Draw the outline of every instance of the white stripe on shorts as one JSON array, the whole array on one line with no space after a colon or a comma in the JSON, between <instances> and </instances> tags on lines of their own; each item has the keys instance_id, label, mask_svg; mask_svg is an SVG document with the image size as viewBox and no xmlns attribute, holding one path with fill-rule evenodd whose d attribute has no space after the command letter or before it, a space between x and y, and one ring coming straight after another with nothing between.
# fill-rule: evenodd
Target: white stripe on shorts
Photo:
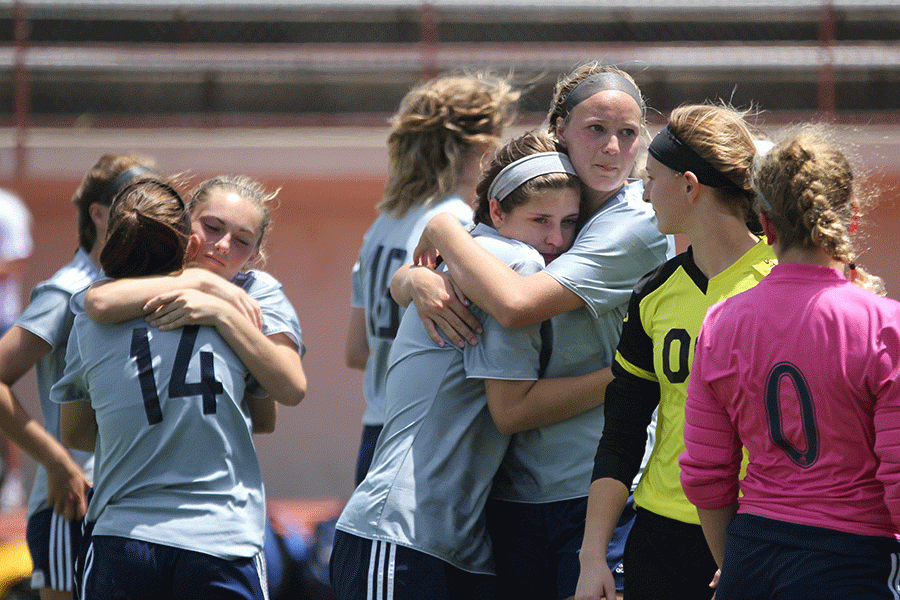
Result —
<instances>
[{"instance_id":1,"label":"white stripe on shorts","mask_svg":"<svg viewBox=\"0 0 900 600\"><path fill-rule=\"evenodd\" d=\"M263 594L264 600L269 600L267 577L267 571L264 552L259 552L253 559L254 564L258 573Z\"/></svg>"},{"instance_id":2,"label":"white stripe on shorts","mask_svg":"<svg viewBox=\"0 0 900 600\"><path fill-rule=\"evenodd\" d=\"M891 571L888 583L891 592L895 600L900 600L900 554L891 554Z\"/></svg>"},{"instance_id":3,"label":"white stripe on shorts","mask_svg":"<svg viewBox=\"0 0 900 600\"><path fill-rule=\"evenodd\" d=\"M372 540L367 581L366 600L394 600L394 590L396 555L397 544L382 541Z\"/></svg>"},{"instance_id":4,"label":"white stripe on shorts","mask_svg":"<svg viewBox=\"0 0 900 600\"><path fill-rule=\"evenodd\" d=\"M50 530L49 565L49 588L61 591L72 591L73 587L74 563L75 558L72 553L70 525L63 516L54 513L51 515Z\"/></svg>"},{"instance_id":5,"label":"white stripe on shorts","mask_svg":"<svg viewBox=\"0 0 900 600\"><path fill-rule=\"evenodd\" d=\"M87 589L86 584L93 565L93 542L92 539L85 554L84 565L82 571L82 575L80 583L80 600L89 600L86 591Z\"/></svg>"}]
</instances>

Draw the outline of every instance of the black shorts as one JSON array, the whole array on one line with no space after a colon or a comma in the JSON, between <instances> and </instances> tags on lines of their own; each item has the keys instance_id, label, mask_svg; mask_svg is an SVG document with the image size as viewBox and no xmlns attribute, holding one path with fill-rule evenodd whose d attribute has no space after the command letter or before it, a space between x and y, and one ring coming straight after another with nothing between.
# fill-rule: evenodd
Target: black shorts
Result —
<instances>
[{"instance_id":1,"label":"black shorts","mask_svg":"<svg viewBox=\"0 0 900 600\"><path fill-rule=\"evenodd\" d=\"M487 505L487 525L491 538L498 578L498 598L567 598L574 595L580 571L579 552L582 545L586 513L587 497L565 501L533 504L495 500L490 500Z\"/></svg>"},{"instance_id":2,"label":"black shorts","mask_svg":"<svg viewBox=\"0 0 900 600\"><path fill-rule=\"evenodd\" d=\"M331 585L339 600L458 600L493 600L495 576L491 575L470 573L455 567L440 559L407 547L385 541L371 540L336 530L330 565Z\"/></svg>"},{"instance_id":3,"label":"black shorts","mask_svg":"<svg viewBox=\"0 0 900 600\"><path fill-rule=\"evenodd\" d=\"M365 425L363 429L358 457L356 466L355 479L355 485L358 486L364 479L371 465L377 440L383 427L382 425Z\"/></svg>"},{"instance_id":4,"label":"black shorts","mask_svg":"<svg viewBox=\"0 0 900 600\"><path fill-rule=\"evenodd\" d=\"M778 600L799 600L827 598L839 598L843 600L884 599L896 600L900 595L900 544L894 539L863 536L827 529L778 521L752 515L741 514L736 516L729 527L722 573L716 595L716 600L747 600L759 598Z\"/></svg>"},{"instance_id":5,"label":"black shorts","mask_svg":"<svg viewBox=\"0 0 900 600\"><path fill-rule=\"evenodd\" d=\"M45 588L60 591L73 591L75 559L80 548L82 536L82 520L66 521L64 517L56 514L48 508L32 515L28 520L26 537L33 564L32 587L36 589Z\"/></svg>"},{"instance_id":6,"label":"black shorts","mask_svg":"<svg viewBox=\"0 0 900 600\"><path fill-rule=\"evenodd\" d=\"M637 507L635 520L626 542L624 560L625 575L624 588L625 599L654 600L670 600L675 597L694 600L711 598L714 590L709 587L717 568L700 526L664 517Z\"/></svg>"},{"instance_id":7,"label":"black shorts","mask_svg":"<svg viewBox=\"0 0 900 600\"><path fill-rule=\"evenodd\" d=\"M263 600L267 599L264 555L261 551L256 557L229 560L198 552L124 537L93 535L85 556L81 600L95 600L111 598L128 598L134 600L153 600L164 598L175 600L195 600L199 598L214 600Z\"/></svg>"}]
</instances>

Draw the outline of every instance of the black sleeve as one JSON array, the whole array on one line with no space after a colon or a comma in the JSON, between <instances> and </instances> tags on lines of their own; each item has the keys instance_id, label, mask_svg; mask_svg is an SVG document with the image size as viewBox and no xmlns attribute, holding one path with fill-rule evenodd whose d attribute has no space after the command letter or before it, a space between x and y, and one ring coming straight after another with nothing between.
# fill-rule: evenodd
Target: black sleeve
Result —
<instances>
[{"instance_id":1,"label":"black sleeve","mask_svg":"<svg viewBox=\"0 0 900 600\"><path fill-rule=\"evenodd\" d=\"M612 365L614 379L607 387L604 401L605 421L604 430L596 452L592 481L606 477L617 479L630 489L633 481L639 471L644 454L647 440L647 429L652 420L653 412L660 403L660 387L658 382L641 378L628 372L614 361Z\"/></svg>"}]
</instances>

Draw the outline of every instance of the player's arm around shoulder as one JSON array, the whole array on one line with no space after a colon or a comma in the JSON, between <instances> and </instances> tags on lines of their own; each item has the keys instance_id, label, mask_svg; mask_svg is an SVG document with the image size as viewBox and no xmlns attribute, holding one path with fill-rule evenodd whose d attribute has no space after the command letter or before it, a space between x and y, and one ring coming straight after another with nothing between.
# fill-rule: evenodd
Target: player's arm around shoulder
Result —
<instances>
[{"instance_id":1,"label":"player's arm around shoulder","mask_svg":"<svg viewBox=\"0 0 900 600\"><path fill-rule=\"evenodd\" d=\"M165 331L192 324L213 326L236 354L248 370L265 389L275 402L289 406L297 405L306 395L307 381L298 347L285 332L267 336L243 314L230 304L216 297L194 290L182 290L161 295L149 303L148 307L153 316L148 323Z\"/></svg>"}]
</instances>

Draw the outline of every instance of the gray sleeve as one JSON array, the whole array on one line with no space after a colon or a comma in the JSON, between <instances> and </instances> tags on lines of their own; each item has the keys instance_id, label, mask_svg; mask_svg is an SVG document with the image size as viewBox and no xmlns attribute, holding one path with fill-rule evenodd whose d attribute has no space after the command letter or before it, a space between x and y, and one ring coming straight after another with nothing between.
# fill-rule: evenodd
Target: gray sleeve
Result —
<instances>
[{"instance_id":1,"label":"gray sleeve","mask_svg":"<svg viewBox=\"0 0 900 600\"><path fill-rule=\"evenodd\" d=\"M590 221L580 233L572 248L548 265L545 271L584 300L592 316L597 317L628 302L634 286L642 276L666 260L668 242L648 216L633 210L613 211L599 215Z\"/></svg>"},{"instance_id":2,"label":"gray sleeve","mask_svg":"<svg viewBox=\"0 0 900 600\"><path fill-rule=\"evenodd\" d=\"M53 349L63 347L67 342L74 316L70 309L70 294L58 289L48 286L36 288L33 292L30 303L16 321L17 325L39 337L49 344Z\"/></svg>"},{"instance_id":3,"label":"gray sleeve","mask_svg":"<svg viewBox=\"0 0 900 600\"><path fill-rule=\"evenodd\" d=\"M79 348L78 330L74 326L70 333L66 351L66 361L64 374L52 387L50 393L51 401L61 404L82 400L89 401L87 386L84 377L84 366Z\"/></svg>"},{"instance_id":4,"label":"gray sleeve","mask_svg":"<svg viewBox=\"0 0 900 600\"><path fill-rule=\"evenodd\" d=\"M365 308L362 285L360 260L358 258L353 267L351 275L352 289L350 305L354 308Z\"/></svg>"}]
</instances>

